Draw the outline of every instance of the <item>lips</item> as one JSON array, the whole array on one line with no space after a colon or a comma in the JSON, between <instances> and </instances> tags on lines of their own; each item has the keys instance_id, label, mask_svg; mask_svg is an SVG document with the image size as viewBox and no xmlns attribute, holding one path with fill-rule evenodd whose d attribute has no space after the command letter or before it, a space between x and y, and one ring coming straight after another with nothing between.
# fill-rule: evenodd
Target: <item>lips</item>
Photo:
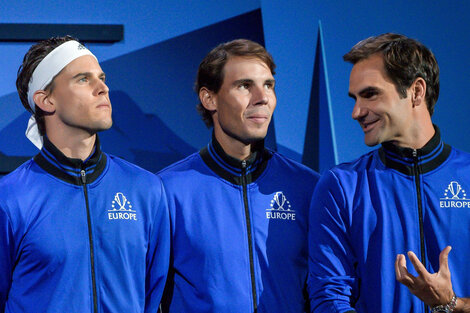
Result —
<instances>
[{"instance_id":1,"label":"lips","mask_svg":"<svg viewBox=\"0 0 470 313\"><path fill-rule=\"evenodd\" d=\"M106 102L100 104L99 105L98 103L97 108L111 108L111 107L110 103Z\"/></svg>"},{"instance_id":2,"label":"lips","mask_svg":"<svg viewBox=\"0 0 470 313\"><path fill-rule=\"evenodd\" d=\"M360 122L361 126L362 127L364 132L370 131L376 124L379 120L380 119L374 119L376 120L368 121L362 121Z\"/></svg>"},{"instance_id":3,"label":"lips","mask_svg":"<svg viewBox=\"0 0 470 313\"><path fill-rule=\"evenodd\" d=\"M247 117L247 119L259 124L264 123L269 119L268 115L260 114L255 114Z\"/></svg>"}]
</instances>

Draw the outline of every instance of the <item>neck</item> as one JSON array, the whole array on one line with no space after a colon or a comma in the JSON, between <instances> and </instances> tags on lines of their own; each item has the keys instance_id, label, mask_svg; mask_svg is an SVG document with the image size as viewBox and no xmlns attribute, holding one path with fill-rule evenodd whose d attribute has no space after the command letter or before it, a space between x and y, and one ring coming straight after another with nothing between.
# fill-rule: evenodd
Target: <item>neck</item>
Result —
<instances>
[{"instance_id":1,"label":"neck","mask_svg":"<svg viewBox=\"0 0 470 313\"><path fill-rule=\"evenodd\" d=\"M221 134L221 132L214 129L214 134L216 139L226 154L230 156L239 160L245 160L251 156L252 150L252 143L246 144L236 139L224 134Z\"/></svg>"},{"instance_id":2,"label":"neck","mask_svg":"<svg viewBox=\"0 0 470 313\"><path fill-rule=\"evenodd\" d=\"M48 133L48 138L66 157L76 159L86 160L90 155L92 153L96 138L96 134L88 136L83 136L82 138L74 137L67 137L58 135L54 133L50 135Z\"/></svg>"},{"instance_id":3,"label":"neck","mask_svg":"<svg viewBox=\"0 0 470 313\"><path fill-rule=\"evenodd\" d=\"M435 134L435 130L430 117L420 121L416 119L413 124L409 128L407 132L406 136L403 136L402 140L397 140L394 144L400 147L407 148L416 149L420 149L425 146L434 135Z\"/></svg>"}]
</instances>

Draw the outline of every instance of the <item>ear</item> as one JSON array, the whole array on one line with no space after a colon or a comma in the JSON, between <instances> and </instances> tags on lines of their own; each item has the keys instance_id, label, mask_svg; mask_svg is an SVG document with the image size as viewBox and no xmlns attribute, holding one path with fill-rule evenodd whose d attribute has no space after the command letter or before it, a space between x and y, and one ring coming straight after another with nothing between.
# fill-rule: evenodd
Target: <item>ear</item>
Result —
<instances>
[{"instance_id":1,"label":"ear","mask_svg":"<svg viewBox=\"0 0 470 313\"><path fill-rule=\"evenodd\" d=\"M425 103L426 87L426 83L424 79L420 77L418 77L412 84L410 88L411 90L411 98L413 106L413 107L418 106Z\"/></svg>"},{"instance_id":2,"label":"ear","mask_svg":"<svg viewBox=\"0 0 470 313\"><path fill-rule=\"evenodd\" d=\"M49 113L53 113L55 111L55 107L52 100L51 101L50 95L51 94L46 91L42 90L38 90L33 94L33 99L36 105L37 106L42 110Z\"/></svg>"},{"instance_id":3,"label":"ear","mask_svg":"<svg viewBox=\"0 0 470 313\"><path fill-rule=\"evenodd\" d=\"M216 94L210 90L205 87L202 87L199 91L199 98L204 108L210 111L216 111L217 107Z\"/></svg>"}]
</instances>

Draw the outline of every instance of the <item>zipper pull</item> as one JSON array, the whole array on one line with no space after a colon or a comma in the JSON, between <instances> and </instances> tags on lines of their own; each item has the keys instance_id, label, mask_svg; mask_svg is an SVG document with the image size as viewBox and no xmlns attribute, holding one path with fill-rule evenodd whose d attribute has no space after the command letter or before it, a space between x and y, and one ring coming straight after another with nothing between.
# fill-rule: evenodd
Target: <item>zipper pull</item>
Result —
<instances>
[{"instance_id":1,"label":"zipper pull","mask_svg":"<svg viewBox=\"0 0 470 313\"><path fill-rule=\"evenodd\" d=\"M246 168L247 164L246 160L242 160L241 164L242 166L242 175L245 176L246 174Z\"/></svg>"},{"instance_id":2,"label":"zipper pull","mask_svg":"<svg viewBox=\"0 0 470 313\"><path fill-rule=\"evenodd\" d=\"M86 184L86 174L85 170L81 170L80 175L81 173L81 180L83 184Z\"/></svg>"}]
</instances>

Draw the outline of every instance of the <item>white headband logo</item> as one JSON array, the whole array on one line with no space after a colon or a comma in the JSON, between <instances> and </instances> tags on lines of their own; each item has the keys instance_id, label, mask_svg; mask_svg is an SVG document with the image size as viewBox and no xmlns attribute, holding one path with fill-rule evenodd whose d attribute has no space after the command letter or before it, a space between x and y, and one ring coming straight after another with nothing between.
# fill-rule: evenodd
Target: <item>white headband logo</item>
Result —
<instances>
[{"instance_id":1,"label":"white headband logo","mask_svg":"<svg viewBox=\"0 0 470 313\"><path fill-rule=\"evenodd\" d=\"M56 75L66 66L71 62L81 56L89 55L94 56L87 48L77 41L71 40L60 45L52 51L38 64L31 77L28 90L28 102L33 112L35 112L35 104L33 98L34 93L39 90L44 90L51 82ZM41 150L43 143L43 138L40 136L34 116L31 116L26 132L26 137L37 147Z\"/></svg>"}]
</instances>

